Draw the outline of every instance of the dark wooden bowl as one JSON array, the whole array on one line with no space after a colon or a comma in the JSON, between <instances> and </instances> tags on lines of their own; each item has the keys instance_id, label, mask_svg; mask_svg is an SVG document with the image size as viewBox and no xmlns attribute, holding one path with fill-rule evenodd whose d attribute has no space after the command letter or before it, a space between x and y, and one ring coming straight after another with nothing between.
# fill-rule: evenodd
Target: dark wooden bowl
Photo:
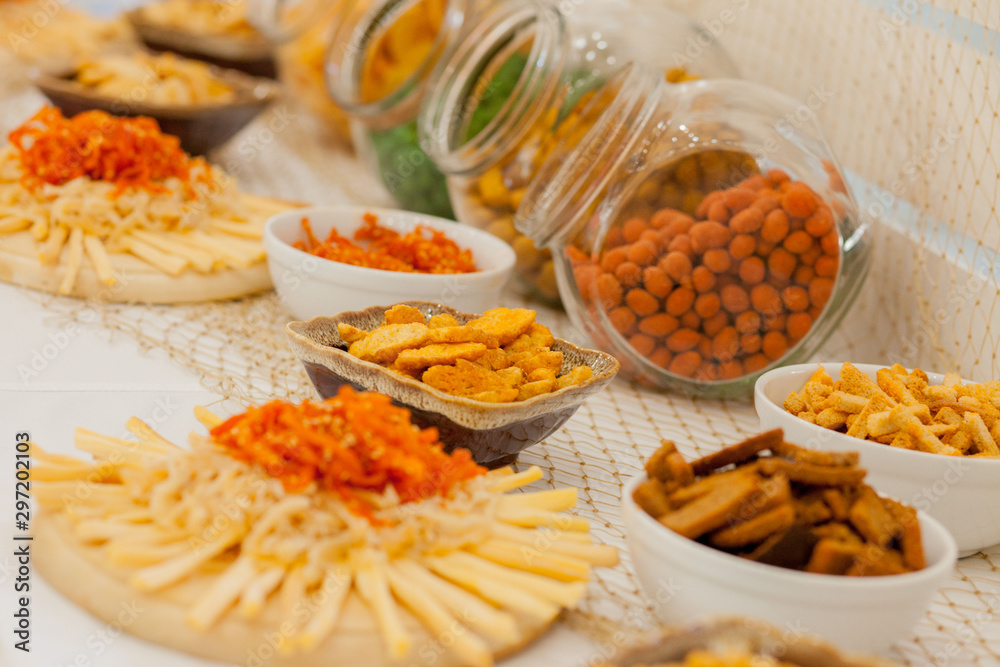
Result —
<instances>
[{"instance_id":1,"label":"dark wooden bowl","mask_svg":"<svg viewBox=\"0 0 1000 667\"><path fill-rule=\"evenodd\" d=\"M184 56L208 62L222 68L238 70L253 76L277 78L277 70L273 46L260 35L249 36L209 35L195 33L151 22L146 19L141 8L127 12L126 16L139 38L147 47L155 51L169 51Z\"/></svg>"},{"instance_id":2,"label":"dark wooden bowl","mask_svg":"<svg viewBox=\"0 0 1000 667\"><path fill-rule=\"evenodd\" d=\"M393 306L374 306L361 311L344 312L331 317L317 317L305 322L293 322L287 325L286 331L292 351L301 361L320 395L325 398L334 395L341 385L348 384L358 390L376 391L390 396L396 404L411 409L413 423L425 428L432 426L438 428L441 441L449 450L460 446L470 450L476 462L489 467L497 467L513 463L520 451L543 440L563 425L588 397L602 390L616 375L619 365L615 358L602 352L579 348L559 338L551 348L564 353L563 373L578 365L587 365L593 370L593 377L585 382L520 402L508 403L489 403L447 394L414 379L400 375L376 364L358 359L347 352L348 345L338 335L337 324L341 322L370 331L382 324L384 312ZM462 324L478 316L430 302L412 301L406 303L419 309L428 317L443 313L451 314Z\"/></svg>"},{"instance_id":3,"label":"dark wooden bowl","mask_svg":"<svg viewBox=\"0 0 1000 667\"><path fill-rule=\"evenodd\" d=\"M100 95L73 80L71 71L48 73L36 71L30 76L37 88L68 117L88 110L99 109L118 116L147 116L156 119L163 133L177 136L184 150L192 154L204 154L222 145L263 111L278 96L279 86L271 80L253 77L237 71L213 68L212 74L234 88L236 98L230 102L189 106L157 105Z\"/></svg>"}]
</instances>

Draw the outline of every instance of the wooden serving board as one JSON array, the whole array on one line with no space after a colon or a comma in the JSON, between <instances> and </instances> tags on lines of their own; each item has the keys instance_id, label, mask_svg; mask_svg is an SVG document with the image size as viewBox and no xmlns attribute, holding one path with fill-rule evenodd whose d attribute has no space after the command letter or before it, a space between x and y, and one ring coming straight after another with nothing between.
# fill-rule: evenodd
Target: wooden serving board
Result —
<instances>
[{"instance_id":1,"label":"wooden serving board","mask_svg":"<svg viewBox=\"0 0 1000 667\"><path fill-rule=\"evenodd\" d=\"M109 253L109 259L116 276L121 276L121 280L112 285L106 285L101 282L85 256L73 288L68 296L110 302L134 302L154 304L171 304L201 302L242 297L270 289L272 285L266 263L263 261L243 269L226 269L204 274L189 269L177 276L170 276L132 255L123 253ZM68 244L64 244L59 264L43 265L38 258L39 247L29 230L12 234L0 235L0 281L55 294L65 275ZM246 195L242 195L248 199L289 208L297 207L303 204Z\"/></svg>"},{"instance_id":2,"label":"wooden serving board","mask_svg":"<svg viewBox=\"0 0 1000 667\"><path fill-rule=\"evenodd\" d=\"M395 661L388 654L373 617L355 592L348 596L335 631L314 649L283 655L275 647L281 636L281 625L288 622L273 594L257 619L245 620L237 612L228 614L207 632L199 632L184 621L185 613L212 582L208 577L193 577L156 594L137 591L127 583L132 568L112 568L106 565L102 547L84 544L73 536L71 523L64 515L42 512L34 525L33 562L39 573L61 594L105 622L120 624L128 633L151 642L201 657L239 665L264 664L270 667L402 667L418 664L433 664L437 667L461 667L463 663L441 644L413 617L401 608L404 625L412 640L411 650L405 658ZM543 622L515 613L522 638L520 644L507 646L490 645L497 659L519 651L545 632L556 618ZM129 616L129 622L122 622L123 609L142 609ZM294 613L310 614L307 604Z\"/></svg>"}]
</instances>

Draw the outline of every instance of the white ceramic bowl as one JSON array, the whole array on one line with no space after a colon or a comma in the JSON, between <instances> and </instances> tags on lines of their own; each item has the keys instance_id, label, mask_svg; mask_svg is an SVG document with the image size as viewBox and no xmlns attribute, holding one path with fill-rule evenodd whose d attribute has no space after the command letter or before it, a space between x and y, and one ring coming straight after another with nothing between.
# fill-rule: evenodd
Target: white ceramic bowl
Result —
<instances>
[{"instance_id":1,"label":"white ceramic bowl","mask_svg":"<svg viewBox=\"0 0 1000 667\"><path fill-rule=\"evenodd\" d=\"M267 222L263 238L271 278L280 299L296 318L304 320L317 316L360 310L377 305L389 305L404 301L422 300L447 305L461 311L479 313L498 306L501 292L511 273L515 260L514 252L505 242L483 231L440 218L392 209L344 206L293 209L276 215ZM464 274L426 274L395 272L354 266L316 257L293 247L292 243L306 239L300 222L306 216L317 238L325 239L334 226L342 236L352 237L367 212L376 215L380 225L402 233L410 231L419 225L443 231L462 248L471 250L479 272Z\"/></svg>"},{"instance_id":2,"label":"white ceramic bowl","mask_svg":"<svg viewBox=\"0 0 1000 667\"><path fill-rule=\"evenodd\" d=\"M954 541L941 524L921 512L919 518L927 564L921 571L890 576L854 577L807 573L746 560L679 535L659 523L636 504L631 495L646 475L631 479L625 486L622 511L630 554L643 591L652 600L657 618L674 625L705 615L724 614L754 617L793 632L821 636L850 651L881 652L903 637L923 615L934 594L952 572L957 553Z\"/></svg>"},{"instance_id":3,"label":"white ceramic bowl","mask_svg":"<svg viewBox=\"0 0 1000 667\"><path fill-rule=\"evenodd\" d=\"M866 482L880 492L928 513L942 523L954 536L963 557L1000 542L1000 459L968 458L947 456L897 448L856 438L809 423L785 411L781 404L790 392L800 390L821 364L834 380L838 380L842 362L794 365L773 370L760 377L755 386L755 406L763 431L781 427L788 442L819 450L860 452L860 465L868 470ZM874 379L877 371L886 365L854 364L857 368ZM931 384L942 382L943 374L927 373Z\"/></svg>"}]
</instances>

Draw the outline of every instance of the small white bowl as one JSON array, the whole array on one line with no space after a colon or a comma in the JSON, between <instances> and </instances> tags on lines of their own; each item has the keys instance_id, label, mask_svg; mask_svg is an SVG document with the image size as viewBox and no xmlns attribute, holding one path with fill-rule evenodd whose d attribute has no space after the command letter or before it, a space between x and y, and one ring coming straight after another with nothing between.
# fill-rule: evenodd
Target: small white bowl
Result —
<instances>
[{"instance_id":1,"label":"small white bowl","mask_svg":"<svg viewBox=\"0 0 1000 667\"><path fill-rule=\"evenodd\" d=\"M652 602L656 617L669 624L685 623L699 616L722 614L754 617L795 633L821 636L850 651L878 652L886 649L905 636L922 616L935 593L952 572L957 553L955 543L943 526L923 513L918 513L927 565L920 571L890 576L854 577L808 573L746 560L682 536L663 526L635 503L631 494L646 478L645 474L629 481L625 486L622 510L629 550L642 588Z\"/></svg>"},{"instance_id":2,"label":"small white bowl","mask_svg":"<svg viewBox=\"0 0 1000 667\"><path fill-rule=\"evenodd\" d=\"M275 215L266 224L263 237L271 278L280 299L296 318L304 320L317 316L360 310L377 305L389 305L404 301L422 300L450 306L461 311L479 313L498 306L501 292L511 273L515 262L514 251L505 242L483 231L440 218L398 210L350 206L332 206L294 209ZM325 239L334 226L342 236L353 238L354 231L361 226L366 213L376 214L379 224L404 234L419 225L442 231L462 248L471 250L479 271L465 274L427 274L398 272L359 267L317 257L292 246L293 242L306 240L300 221L307 217L317 238Z\"/></svg>"},{"instance_id":3,"label":"small white bowl","mask_svg":"<svg viewBox=\"0 0 1000 667\"><path fill-rule=\"evenodd\" d=\"M953 535L958 545L960 557L968 556L1000 542L1000 459L956 457L902 449L853 437L809 423L785 411L783 401L793 391L799 391L821 364L834 380L838 380L842 362L793 365L773 370L760 377L755 386L755 405L762 429L783 428L787 441L814 449L832 451L858 451L861 465L869 472L865 480L875 489L929 514L942 523ZM854 364L858 369L874 379L877 371L885 366L870 364ZM927 373L932 385L943 380L943 374Z\"/></svg>"}]
</instances>

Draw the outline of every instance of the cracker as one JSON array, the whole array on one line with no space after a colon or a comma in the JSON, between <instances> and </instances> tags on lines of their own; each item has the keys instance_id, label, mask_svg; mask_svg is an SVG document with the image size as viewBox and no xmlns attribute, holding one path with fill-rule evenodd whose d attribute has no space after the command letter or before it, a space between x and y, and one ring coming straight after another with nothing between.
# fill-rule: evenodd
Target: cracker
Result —
<instances>
[{"instance_id":1,"label":"cracker","mask_svg":"<svg viewBox=\"0 0 1000 667\"><path fill-rule=\"evenodd\" d=\"M880 394L885 395L876 383L866 374L862 372L850 363L844 363L841 369L840 376L840 380L838 389L847 393L867 398Z\"/></svg>"},{"instance_id":2,"label":"cracker","mask_svg":"<svg viewBox=\"0 0 1000 667\"><path fill-rule=\"evenodd\" d=\"M527 309L516 309L498 308L487 311L480 317L469 322L467 325L480 329L496 338L500 346L508 345L528 330L535 321L535 312Z\"/></svg>"},{"instance_id":3,"label":"cracker","mask_svg":"<svg viewBox=\"0 0 1000 667\"><path fill-rule=\"evenodd\" d=\"M783 441L783 431L778 428L767 432L753 436L741 442L705 456L692 462L692 467L696 475L706 475L715 470L731 465L745 462L760 452L772 449Z\"/></svg>"},{"instance_id":4,"label":"cracker","mask_svg":"<svg viewBox=\"0 0 1000 667\"><path fill-rule=\"evenodd\" d=\"M555 338L547 327L534 321L527 330L504 348L509 353L514 353L527 351L536 348L546 348L551 347L555 342Z\"/></svg>"},{"instance_id":5,"label":"cracker","mask_svg":"<svg viewBox=\"0 0 1000 667\"><path fill-rule=\"evenodd\" d=\"M859 461L859 454L855 452L833 452L812 450L786 442L781 442L770 449L775 455L791 460L827 466L855 466Z\"/></svg>"},{"instance_id":6,"label":"cracker","mask_svg":"<svg viewBox=\"0 0 1000 667\"><path fill-rule=\"evenodd\" d=\"M502 349L496 348L494 349L487 349L486 353L479 357L475 362L491 370L499 370L509 368L511 363L506 353Z\"/></svg>"},{"instance_id":7,"label":"cracker","mask_svg":"<svg viewBox=\"0 0 1000 667\"><path fill-rule=\"evenodd\" d=\"M348 344L350 344L364 339L368 334L368 332L345 323L338 323L337 325L338 333L343 341Z\"/></svg>"},{"instance_id":8,"label":"cracker","mask_svg":"<svg viewBox=\"0 0 1000 667\"><path fill-rule=\"evenodd\" d=\"M500 378L510 387L517 388L525 382L525 375L522 370L516 367L508 367L508 368L497 370L494 374Z\"/></svg>"},{"instance_id":9,"label":"cracker","mask_svg":"<svg viewBox=\"0 0 1000 667\"><path fill-rule=\"evenodd\" d=\"M863 485L859 490L858 496L852 505L849 514L849 521L858 533L868 541L884 549L889 547L901 531L901 527L895 520L885 503L870 487Z\"/></svg>"},{"instance_id":10,"label":"cracker","mask_svg":"<svg viewBox=\"0 0 1000 667\"><path fill-rule=\"evenodd\" d=\"M593 377L593 371L589 366L583 365L575 367L570 371L557 379L556 385L556 389L562 389L571 386L582 384ZM532 373L550 371L551 369L541 368L543 369L537 369Z\"/></svg>"},{"instance_id":11,"label":"cracker","mask_svg":"<svg viewBox=\"0 0 1000 667\"><path fill-rule=\"evenodd\" d=\"M433 316L427 321L428 326L433 329L440 328L461 326L458 321L452 314L442 313Z\"/></svg>"},{"instance_id":12,"label":"cracker","mask_svg":"<svg viewBox=\"0 0 1000 667\"><path fill-rule=\"evenodd\" d=\"M526 376L526 381L531 382L550 379L554 381L557 379L557 373L551 369L545 368L540 368L533 371Z\"/></svg>"},{"instance_id":13,"label":"cracker","mask_svg":"<svg viewBox=\"0 0 1000 667\"><path fill-rule=\"evenodd\" d=\"M555 380L540 380L533 382L528 382L520 385L518 388L517 401L523 401L534 397L552 392L555 386Z\"/></svg>"},{"instance_id":14,"label":"cracker","mask_svg":"<svg viewBox=\"0 0 1000 667\"><path fill-rule=\"evenodd\" d=\"M758 467L764 475L772 475L781 473L788 477L792 482L817 486L851 486L860 483L867 473L864 469L854 467L828 466L792 461L776 458L769 458L758 461Z\"/></svg>"},{"instance_id":15,"label":"cracker","mask_svg":"<svg viewBox=\"0 0 1000 667\"><path fill-rule=\"evenodd\" d=\"M797 524L810 526L826 522L833 518L833 513L822 497L821 493L814 492L798 498L792 503L795 511L795 520Z\"/></svg>"},{"instance_id":16,"label":"cracker","mask_svg":"<svg viewBox=\"0 0 1000 667\"><path fill-rule=\"evenodd\" d=\"M841 575L846 574L853 564L856 558L861 555L865 547L860 543L852 543L832 538L823 538L815 545L809 560L804 569L808 572L823 574Z\"/></svg>"},{"instance_id":17,"label":"cracker","mask_svg":"<svg viewBox=\"0 0 1000 667\"><path fill-rule=\"evenodd\" d=\"M509 389L492 390L481 392L471 395L470 398L478 401L490 403L506 403L516 401L518 394L518 389L507 388Z\"/></svg>"},{"instance_id":18,"label":"cracker","mask_svg":"<svg viewBox=\"0 0 1000 667\"><path fill-rule=\"evenodd\" d=\"M391 364L402 350L418 347L425 342L429 331L426 325L417 323L408 324L392 324L383 326L371 332L363 339L350 344L348 353L363 360L379 364Z\"/></svg>"},{"instance_id":19,"label":"cracker","mask_svg":"<svg viewBox=\"0 0 1000 667\"><path fill-rule=\"evenodd\" d=\"M741 523L716 531L708 536L708 542L714 546L726 549L733 549L761 542L773 533L786 531L795 521L796 513L790 503L784 503Z\"/></svg>"},{"instance_id":20,"label":"cracker","mask_svg":"<svg viewBox=\"0 0 1000 667\"><path fill-rule=\"evenodd\" d=\"M976 449L976 453L981 453L990 456L1000 456L1000 449L997 445L987 427L982 417L977 412L965 412L961 426L962 430L969 435Z\"/></svg>"},{"instance_id":21,"label":"cracker","mask_svg":"<svg viewBox=\"0 0 1000 667\"><path fill-rule=\"evenodd\" d=\"M421 347L403 350L396 358L395 365L399 368L406 371L413 371L437 365L453 365L460 359L471 361L480 357L488 351L483 343L459 343L455 344L445 343L425 345Z\"/></svg>"},{"instance_id":22,"label":"cracker","mask_svg":"<svg viewBox=\"0 0 1000 667\"><path fill-rule=\"evenodd\" d=\"M487 348L492 349L498 348L498 343L495 337L477 328L468 326L456 326L452 327L446 327L430 328L427 344L464 343L479 343L484 344Z\"/></svg>"},{"instance_id":23,"label":"cracker","mask_svg":"<svg viewBox=\"0 0 1000 667\"><path fill-rule=\"evenodd\" d=\"M563 353L545 348L536 348L530 351L509 355L514 365L519 366L527 375L538 369L548 369L558 373L562 366L563 360Z\"/></svg>"},{"instance_id":24,"label":"cracker","mask_svg":"<svg viewBox=\"0 0 1000 667\"><path fill-rule=\"evenodd\" d=\"M409 324L414 323L427 324L426 318L417 308L403 304L397 304L384 313L383 320L383 324Z\"/></svg>"},{"instance_id":25,"label":"cracker","mask_svg":"<svg viewBox=\"0 0 1000 667\"><path fill-rule=\"evenodd\" d=\"M918 516L916 510L889 498L882 498L883 502L898 525L903 529L899 539L899 543L905 565L910 569L917 570L924 568L926 564L923 548Z\"/></svg>"},{"instance_id":26,"label":"cracker","mask_svg":"<svg viewBox=\"0 0 1000 667\"><path fill-rule=\"evenodd\" d=\"M666 514L672 509L668 498L662 484L654 479L650 479L636 487L636 489L633 493L633 498L640 507L653 517L658 519Z\"/></svg>"},{"instance_id":27,"label":"cracker","mask_svg":"<svg viewBox=\"0 0 1000 667\"><path fill-rule=\"evenodd\" d=\"M513 390L511 401L517 397L517 390L512 388L505 380L492 371L463 359L459 359L454 366L448 365L439 365L428 368L422 375L423 382L446 393L454 395L475 398L479 395L486 395L490 392L497 392L498 397L506 397ZM479 398L475 400L487 400L491 402L508 402L496 400L492 395L487 398Z\"/></svg>"},{"instance_id":28,"label":"cracker","mask_svg":"<svg viewBox=\"0 0 1000 667\"><path fill-rule=\"evenodd\" d=\"M730 483L718 486L709 493L660 518L660 522L668 528L683 536L696 539L704 534L725 526L728 520L752 495L760 490L760 478L748 470L746 474L735 475Z\"/></svg>"},{"instance_id":29,"label":"cracker","mask_svg":"<svg viewBox=\"0 0 1000 667\"><path fill-rule=\"evenodd\" d=\"M898 551L882 549L870 546L862 551L855 559L851 567L844 573L848 576L882 576L900 574L908 571L903 562L902 556Z\"/></svg>"}]
</instances>

